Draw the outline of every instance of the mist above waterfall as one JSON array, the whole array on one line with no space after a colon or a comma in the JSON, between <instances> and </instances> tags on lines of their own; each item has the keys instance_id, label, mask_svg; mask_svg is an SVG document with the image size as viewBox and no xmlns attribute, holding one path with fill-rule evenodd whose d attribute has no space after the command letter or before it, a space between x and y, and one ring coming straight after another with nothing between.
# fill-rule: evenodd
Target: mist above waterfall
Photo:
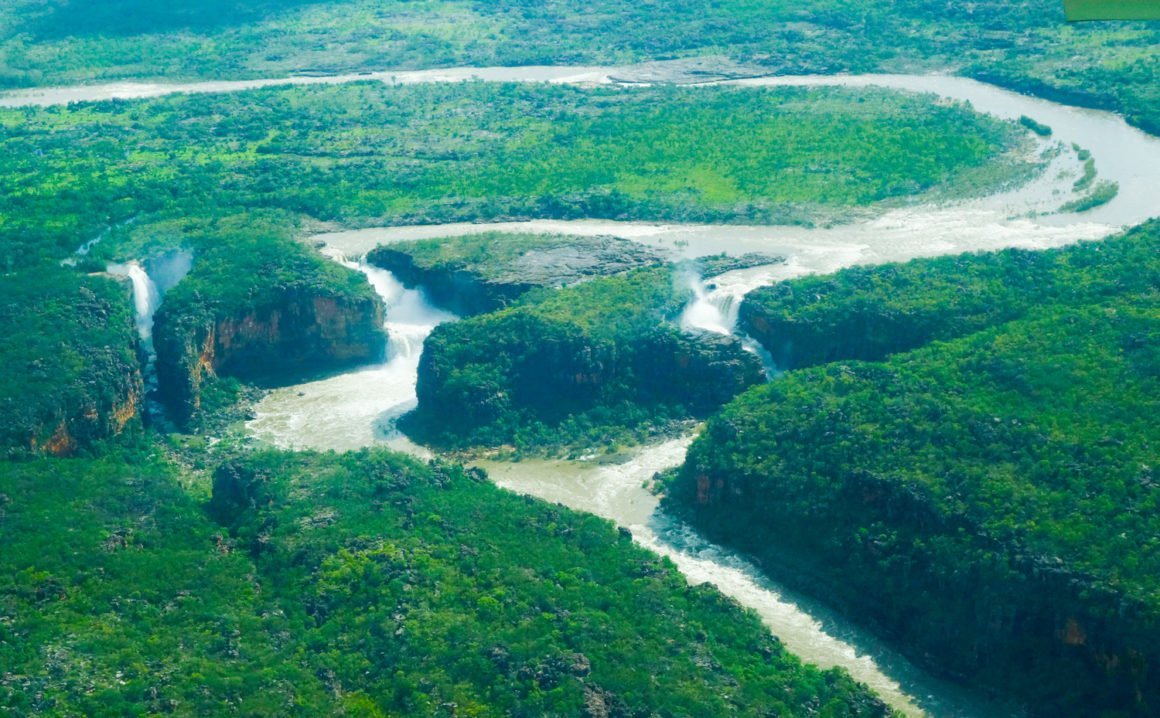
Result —
<instances>
[{"instance_id":1,"label":"mist above waterfall","mask_svg":"<svg viewBox=\"0 0 1160 718\"><path fill-rule=\"evenodd\" d=\"M774 282L773 271L784 271L784 266L779 264L766 267L748 268L720 275L707 282L691 264L677 274L676 280L692 291L693 298L683 311L679 321L680 328L686 332L709 332L729 336L736 335L740 305L747 293L753 289ZM745 349L754 353L760 358L767 378L771 379L780 374L771 355L760 343L746 335L738 335Z\"/></svg>"},{"instance_id":2,"label":"mist above waterfall","mask_svg":"<svg viewBox=\"0 0 1160 718\"><path fill-rule=\"evenodd\" d=\"M737 324L739 298L728 292L722 290L715 285L708 285L698 272L691 268L679 274L679 278L693 293L693 299L686 307L680 318L680 325L683 331L706 331L726 335L732 335Z\"/></svg>"},{"instance_id":3,"label":"mist above waterfall","mask_svg":"<svg viewBox=\"0 0 1160 718\"><path fill-rule=\"evenodd\" d=\"M158 388L156 366L156 352L153 340L154 317L162 302L164 293L176 285L192 268L192 254L184 250L175 250L148 260L145 265L135 260L122 264L111 264L106 268L111 274L128 277L132 285L135 319L141 349L144 355L142 373L148 395ZM150 413L155 419L164 413L159 404L150 403Z\"/></svg>"},{"instance_id":4,"label":"mist above waterfall","mask_svg":"<svg viewBox=\"0 0 1160 718\"><path fill-rule=\"evenodd\" d=\"M176 249L146 260L144 264L151 278L162 296L179 283L192 269L193 256L192 252L182 249Z\"/></svg>"}]
</instances>

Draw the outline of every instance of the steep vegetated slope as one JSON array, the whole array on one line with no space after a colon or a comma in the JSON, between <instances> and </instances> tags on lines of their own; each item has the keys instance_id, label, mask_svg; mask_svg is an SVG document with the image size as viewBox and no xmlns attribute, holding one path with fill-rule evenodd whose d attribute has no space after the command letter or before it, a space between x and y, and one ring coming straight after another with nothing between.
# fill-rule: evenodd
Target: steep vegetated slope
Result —
<instances>
[{"instance_id":1,"label":"steep vegetated slope","mask_svg":"<svg viewBox=\"0 0 1160 718\"><path fill-rule=\"evenodd\" d=\"M1160 703L1155 674L1160 665L1159 496L1154 470L1160 438L1154 416L1160 408L1160 302L1156 245L1159 228L1151 224L1116 239L1034 257L1014 252L971 258L969 274L959 272L960 262L925 262L880 270L878 287L830 295L829 313L841 318L868 296L884 296L904 286L913 298L890 305L941 306L945 321L931 332L929 317L919 316L920 337L959 336L874 363L843 360L788 373L783 379L747 392L713 418L672 485L669 504L720 540L754 553L773 571L787 571L896 637L922 659L950 672L1021 694L1041 715L1154 715ZM1027 265L1049 276L1053 284L1025 295ZM991 296L996 309L986 322L970 300L979 291ZM858 272L831 281L864 280L869 275Z\"/></svg>"},{"instance_id":2,"label":"steep vegetated slope","mask_svg":"<svg viewBox=\"0 0 1160 718\"><path fill-rule=\"evenodd\" d=\"M1045 251L1007 250L998 254L966 254L869 267L855 267L829 275L802 278L755 290L747 295L739 311L742 329L762 342L782 368L796 368L847 359L875 360L931 342L958 337L1023 316L1044 305L1080 305L1134 293L1144 293L1160 285L1160 224L1150 223L1116 238Z\"/></svg>"},{"instance_id":3,"label":"steep vegetated slope","mask_svg":"<svg viewBox=\"0 0 1160 718\"><path fill-rule=\"evenodd\" d=\"M641 714L887 716L892 712L843 673L804 667L772 638L757 619L707 587L690 588L671 565L634 546L604 521L502 491L456 465L420 463L387 451L338 455L260 453L229 461L215 471L209 512L179 487L192 478L151 459L43 460L0 466L0 603L6 620L0 623L0 707L19 714L110 716L145 714L327 715L626 716Z\"/></svg>"},{"instance_id":4,"label":"steep vegetated slope","mask_svg":"<svg viewBox=\"0 0 1160 718\"><path fill-rule=\"evenodd\" d=\"M67 269L41 268L7 274L0 279L0 355L4 364L0 374L0 456L43 453L68 456L139 424L144 391L137 352L137 339L128 284L108 276L86 276Z\"/></svg>"},{"instance_id":5,"label":"steep vegetated slope","mask_svg":"<svg viewBox=\"0 0 1160 718\"><path fill-rule=\"evenodd\" d=\"M404 422L409 433L447 447L514 445L519 448L613 443L620 435L656 431L671 422L708 414L740 391L764 379L760 360L733 337L683 334L674 322L692 295L678 270L667 265L594 280L558 291L536 290L514 307L437 327L428 340L419 367L417 410Z\"/></svg>"}]
</instances>

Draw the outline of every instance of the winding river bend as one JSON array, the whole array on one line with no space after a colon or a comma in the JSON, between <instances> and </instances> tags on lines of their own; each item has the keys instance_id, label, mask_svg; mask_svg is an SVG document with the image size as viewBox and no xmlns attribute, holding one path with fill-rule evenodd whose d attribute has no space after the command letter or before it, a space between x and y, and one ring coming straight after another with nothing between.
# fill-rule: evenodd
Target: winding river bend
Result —
<instances>
[{"instance_id":1,"label":"winding river bend","mask_svg":"<svg viewBox=\"0 0 1160 718\"><path fill-rule=\"evenodd\" d=\"M872 86L935 94L946 99L970 102L977 110L1011 120L1026 115L1053 128L1051 140L1039 140L1037 150L1048 164L1038 178L1021 187L970 201L892 209L869 221L827 228L685 225L591 221L397 227L340 232L317 236L331 257L365 273L387 303L392 348L384 364L269 393L248 429L260 441L289 448L347 449L383 442L406 451L424 452L392 431L392 420L414 403L415 368L423 339L438 322L454 319L431 306L420 291L405 290L389 274L351 261L380 243L498 230L617 235L659 248L676 258L755 251L783 254L788 262L731 273L716 279L694 324L730 331L729 305L752 287L809 273L830 272L848 266L1009 247L1041 249L1104 236L1160 213L1155 193L1160 184L1160 141L1129 126L1118 116L1027 97L968 79L943 76L872 75L752 78L715 83L742 86ZM1018 716L1017 710L990 702L917 669L890 648L809 599L784 590L743 559L708 542L657 509L657 500L643 486L656 471L681 463L691 435L620 456L567 461L481 462L499 485L603 516L631 530L639 543L671 559L692 582L708 581L760 614L775 635L804 660L823 666L842 666L907 715L941 717ZM179 92L229 92L290 84L335 84L358 81L397 83L484 81L612 84L620 80L643 82L666 80L662 64L641 68L567 67L475 68L167 85L134 83L28 90L0 95L0 107L43 106L82 101L152 97ZM1101 179L1119 183L1119 194L1109 203L1082 215L1063 213L1058 208L1076 196L1072 188L1080 166L1074 146L1090 150Z\"/></svg>"}]
</instances>

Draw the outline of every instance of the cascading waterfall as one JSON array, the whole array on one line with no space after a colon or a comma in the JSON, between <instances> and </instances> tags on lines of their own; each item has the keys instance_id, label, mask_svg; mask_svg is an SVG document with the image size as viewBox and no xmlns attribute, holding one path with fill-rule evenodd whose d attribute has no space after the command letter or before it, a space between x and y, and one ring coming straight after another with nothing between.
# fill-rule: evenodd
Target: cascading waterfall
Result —
<instances>
[{"instance_id":1,"label":"cascading waterfall","mask_svg":"<svg viewBox=\"0 0 1160 718\"><path fill-rule=\"evenodd\" d=\"M134 260L124 264L110 264L107 269L112 274L126 277L131 281L133 295L136 327L144 357L142 372L147 398L158 389L156 366L156 352L153 340L154 317L162 302L164 293L177 284L189 272L192 265L192 254L183 250L176 250L149 261L153 268L153 275L139 262ZM149 416L155 420L163 415L160 405L151 399L148 408Z\"/></svg>"},{"instance_id":2,"label":"cascading waterfall","mask_svg":"<svg viewBox=\"0 0 1160 718\"><path fill-rule=\"evenodd\" d=\"M755 273L749 269L721 275L713 285L708 285L698 273L691 270L682 276L694 296L682 314L679 323L682 330L688 332L708 332L725 335L736 335L740 304L745 294L757 287L768 284L772 280L768 271ZM780 373L770 353L757 341L746 335L737 335L744 348L760 357L767 378L773 379Z\"/></svg>"},{"instance_id":3,"label":"cascading waterfall","mask_svg":"<svg viewBox=\"0 0 1160 718\"><path fill-rule=\"evenodd\" d=\"M157 388L156 363L156 355L152 335L155 314L161 303L161 293L157 286L141 264L135 260L125 264L113 264L108 267L108 271L115 275L127 277L131 281L134 304L136 326L141 348L145 354L143 370L143 376L148 394Z\"/></svg>"},{"instance_id":4,"label":"cascading waterfall","mask_svg":"<svg viewBox=\"0 0 1160 718\"><path fill-rule=\"evenodd\" d=\"M433 306L422 290L405 288L390 272L359 261L352 261L338 252L324 252L327 256L349 268L363 273L386 306L387 353L383 363L321 380L272 391L255 407L255 418L247 424L249 432L260 440L285 448L351 449L383 441L397 448L416 450L394 428L395 420L416 406L418 366L425 340L438 324L458 318Z\"/></svg>"},{"instance_id":5,"label":"cascading waterfall","mask_svg":"<svg viewBox=\"0 0 1160 718\"><path fill-rule=\"evenodd\" d=\"M686 308L680 319L680 327L686 331L704 331L727 335L733 334L738 316L738 298L718 287L708 287L701 276L690 271L685 280L695 296Z\"/></svg>"},{"instance_id":6,"label":"cascading waterfall","mask_svg":"<svg viewBox=\"0 0 1160 718\"><path fill-rule=\"evenodd\" d=\"M143 343L152 351L152 335L154 315L161 302L161 293L154 281L140 264L133 262L128 265L127 273L132 283L138 332Z\"/></svg>"}]
</instances>

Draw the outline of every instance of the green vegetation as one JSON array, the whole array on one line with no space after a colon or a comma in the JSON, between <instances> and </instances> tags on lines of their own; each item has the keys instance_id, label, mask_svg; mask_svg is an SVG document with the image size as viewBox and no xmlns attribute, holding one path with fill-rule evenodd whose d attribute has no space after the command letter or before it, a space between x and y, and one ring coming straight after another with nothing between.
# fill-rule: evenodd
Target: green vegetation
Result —
<instances>
[{"instance_id":1,"label":"green vegetation","mask_svg":"<svg viewBox=\"0 0 1160 718\"><path fill-rule=\"evenodd\" d=\"M137 423L137 408L142 401L143 389L136 350L137 339L128 284L105 276L86 276L60 268L42 268L5 275L0 281L0 353L5 367L0 373L0 456L42 452L68 455L121 432L128 425Z\"/></svg>"},{"instance_id":2,"label":"green vegetation","mask_svg":"<svg viewBox=\"0 0 1160 718\"><path fill-rule=\"evenodd\" d=\"M679 88L593 89L477 83L399 87L368 84L269 90L237 94L180 96L155 101L98 103L59 108L0 111L0 270L63 256L112 225L118 227L93 250L101 257L118 256L118 247L138 249L142 243L173 244L196 218L214 218L264 208L351 226L529 217L774 222L801 222L847 215L868 203L932 193L942 196L1000 186L1029 172L1029 166L1003 153L1019 145L1014 126L924 97L872 90Z\"/></svg>"},{"instance_id":3,"label":"green vegetation","mask_svg":"<svg viewBox=\"0 0 1160 718\"><path fill-rule=\"evenodd\" d=\"M226 375L252 381L276 382L379 358L385 346L382 302L361 273L353 272L327 260L292 238L294 229L282 214L247 213L196 226L201 231L188 239L196 256L191 273L169 292L155 318L155 337L162 394L180 422L187 422L200 411L202 382Z\"/></svg>"},{"instance_id":4,"label":"green vegetation","mask_svg":"<svg viewBox=\"0 0 1160 718\"><path fill-rule=\"evenodd\" d=\"M518 450L544 450L578 445L613 446L625 437L640 438L666 428L670 423L708 414L747 386L762 381L761 363L734 338L684 335L672 324L692 295L670 266L592 280L563 290L535 290L515 307L437 327L426 343L419 369L417 410L404 421L405 429L425 442L451 448L512 445Z\"/></svg>"},{"instance_id":5,"label":"green vegetation","mask_svg":"<svg viewBox=\"0 0 1160 718\"><path fill-rule=\"evenodd\" d=\"M1160 8L1154 0L1063 0L1068 21L1112 20L1160 20Z\"/></svg>"},{"instance_id":6,"label":"green vegetation","mask_svg":"<svg viewBox=\"0 0 1160 718\"><path fill-rule=\"evenodd\" d=\"M1109 202L1117 196L1119 189L1118 182L1104 180L1098 183L1086 196L1062 205L1059 211L1066 212L1085 212L1103 205Z\"/></svg>"},{"instance_id":7,"label":"green vegetation","mask_svg":"<svg viewBox=\"0 0 1160 718\"><path fill-rule=\"evenodd\" d=\"M558 288L588 279L661 263L661 256L638 243L609 236L586 237L570 235L486 232L464 236L401 242L379 247L366 255L369 263L389 270L407 286L422 286L431 300L460 315L476 314L496 310L514 302L524 293L536 287Z\"/></svg>"},{"instance_id":8,"label":"green vegetation","mask_svg":"<svg viewBox=\"0 0 1160 718\"><path fill-rule=\"evenodd\" d=\"M6 619L0 625L0 709L23 715L212 715L225 710L240 716L397 715L541 716L585 714L888 716L891 712L843 673L804 667L771 637L758 619L706 587L690 588L671 565L633 545L602 520L507 493L455 465L421 463L386 451L341 455L260 453L225 462L216 469L210 513L190 495L205 494L204 480L148 459L46 460L0 466L0 606Z\"/></svg>"},{"instance_id":9,"label":"green vegetation","mask_svg":"<svg viewBox=\"0 0 1160 718\"><path fill-rule=\"evenodd\" d=\"M1154 223L1114 240L1036 255L1013 252L884 268L877 288L856 287L830 295L815 314L843 317L863 312L868 302L906 294L903 305L924 309L898 325L907 346L957 336L877 363L844 361L846 350L833 352L834 363L788 373L783 380L747 391L712 419L671 486L669 504L720 540L756 554L773 570L783 570L895 636L916 655L976 681L994 685L1026 698L1040 715L1152 715L1160 702L1157 684L1148 677L1159 666L1160 612L1160 499L1153 476L1160 392L1160 262L1160 228ZM796 294L809 294L825 278L791 281ZM873 273L840 274L843 285ZM832 341L841 342L841 324L833 324ZM868 315L891 314L881 304Z\"/></svg>"},{"instance_id":10,"label":"green vegetation","mask_svg":"<svg viewBox=\"0 0 1160 718\"><path fill-rule=\"evenodd\" d=\"M826 276L807 277L755 290L747 295L740 309L741 328L763 344L782 368L796 368L849 359L874 360L935 341L956 338L1024 316L1041 306L1074 306L1096 302L1128 292L1142 293L1160 285L1160 232L1153 223L1116 238L1045 251L1009 250L993 254L958 255L870 267L855 267Z\"/></svg>"},{"instance_id":11,"label":"green vegetation","mask_svg":"<svg viewBox=\"0 0 1160 718\"><path fill-rule=\"evenodd\" d=\"M213 0L169 8L152 0L11 0L0 9L0 85L52 85L124 78L234 78L460 65L613 64L643 60L723 54L748 63L748 72L801 73L950 70L1037 94L1119 111L1144 128L1160 128L1160 58L1152 50L1160 41L1156 27L1148 23L1067 24L1060 0L1035 0L1019 3L985 0L967 5L933 4L916 0L817 0L810 3L683 0L659 7L627 0L599 0L585 5L537 0L291 0L256 3ZM1099 3L1100 8L1125 6L1129 0Z\"/></svg>"},{"instance_id":12,"label":"green vegetation","mask_svg":"<svg viewBox=\"0 0 1160 718\"><path fill-rule=\"evenodd\" d=\"M1052 133L1052 127L1041 123L1026 115L1022 115L1018 120L1020 124L1041 137L1049 137Z\"/></svg>"},{"instance_id":13,"label":"green vegetation","mask_svg":"<svg viewBox=\"0 0 1160 718\"><path fill-rule=\"evenodd\" d=\"M1098 174L1095 164L1094 158L1090 157L1090 152L1086 151L1077 152L1077 156L1084 162L1083 173L1079 179L1073 184L1073 190L1077 192L1085 190L1091 186Z\"/></svg>"},{"instance_id":14,"label":"green vegetation","mask_svg":"<svg viewBox=\"0 0 1160 718\"><path fill-rule=\"evenodd\" d=\"M184 237L195 256L193 271L166 295L166 310L186 314L193 310L189 305L197 304L209 320L235 317L258 305L275 303L288 291L353 300L369 300L376 297L374 291L360 274L348 271L335 262L325 260L304 244L293 240L298 228L281 213L253 213L229 216L204 223L190 222L190 235Z\"/></svg>"}]
</instances>

